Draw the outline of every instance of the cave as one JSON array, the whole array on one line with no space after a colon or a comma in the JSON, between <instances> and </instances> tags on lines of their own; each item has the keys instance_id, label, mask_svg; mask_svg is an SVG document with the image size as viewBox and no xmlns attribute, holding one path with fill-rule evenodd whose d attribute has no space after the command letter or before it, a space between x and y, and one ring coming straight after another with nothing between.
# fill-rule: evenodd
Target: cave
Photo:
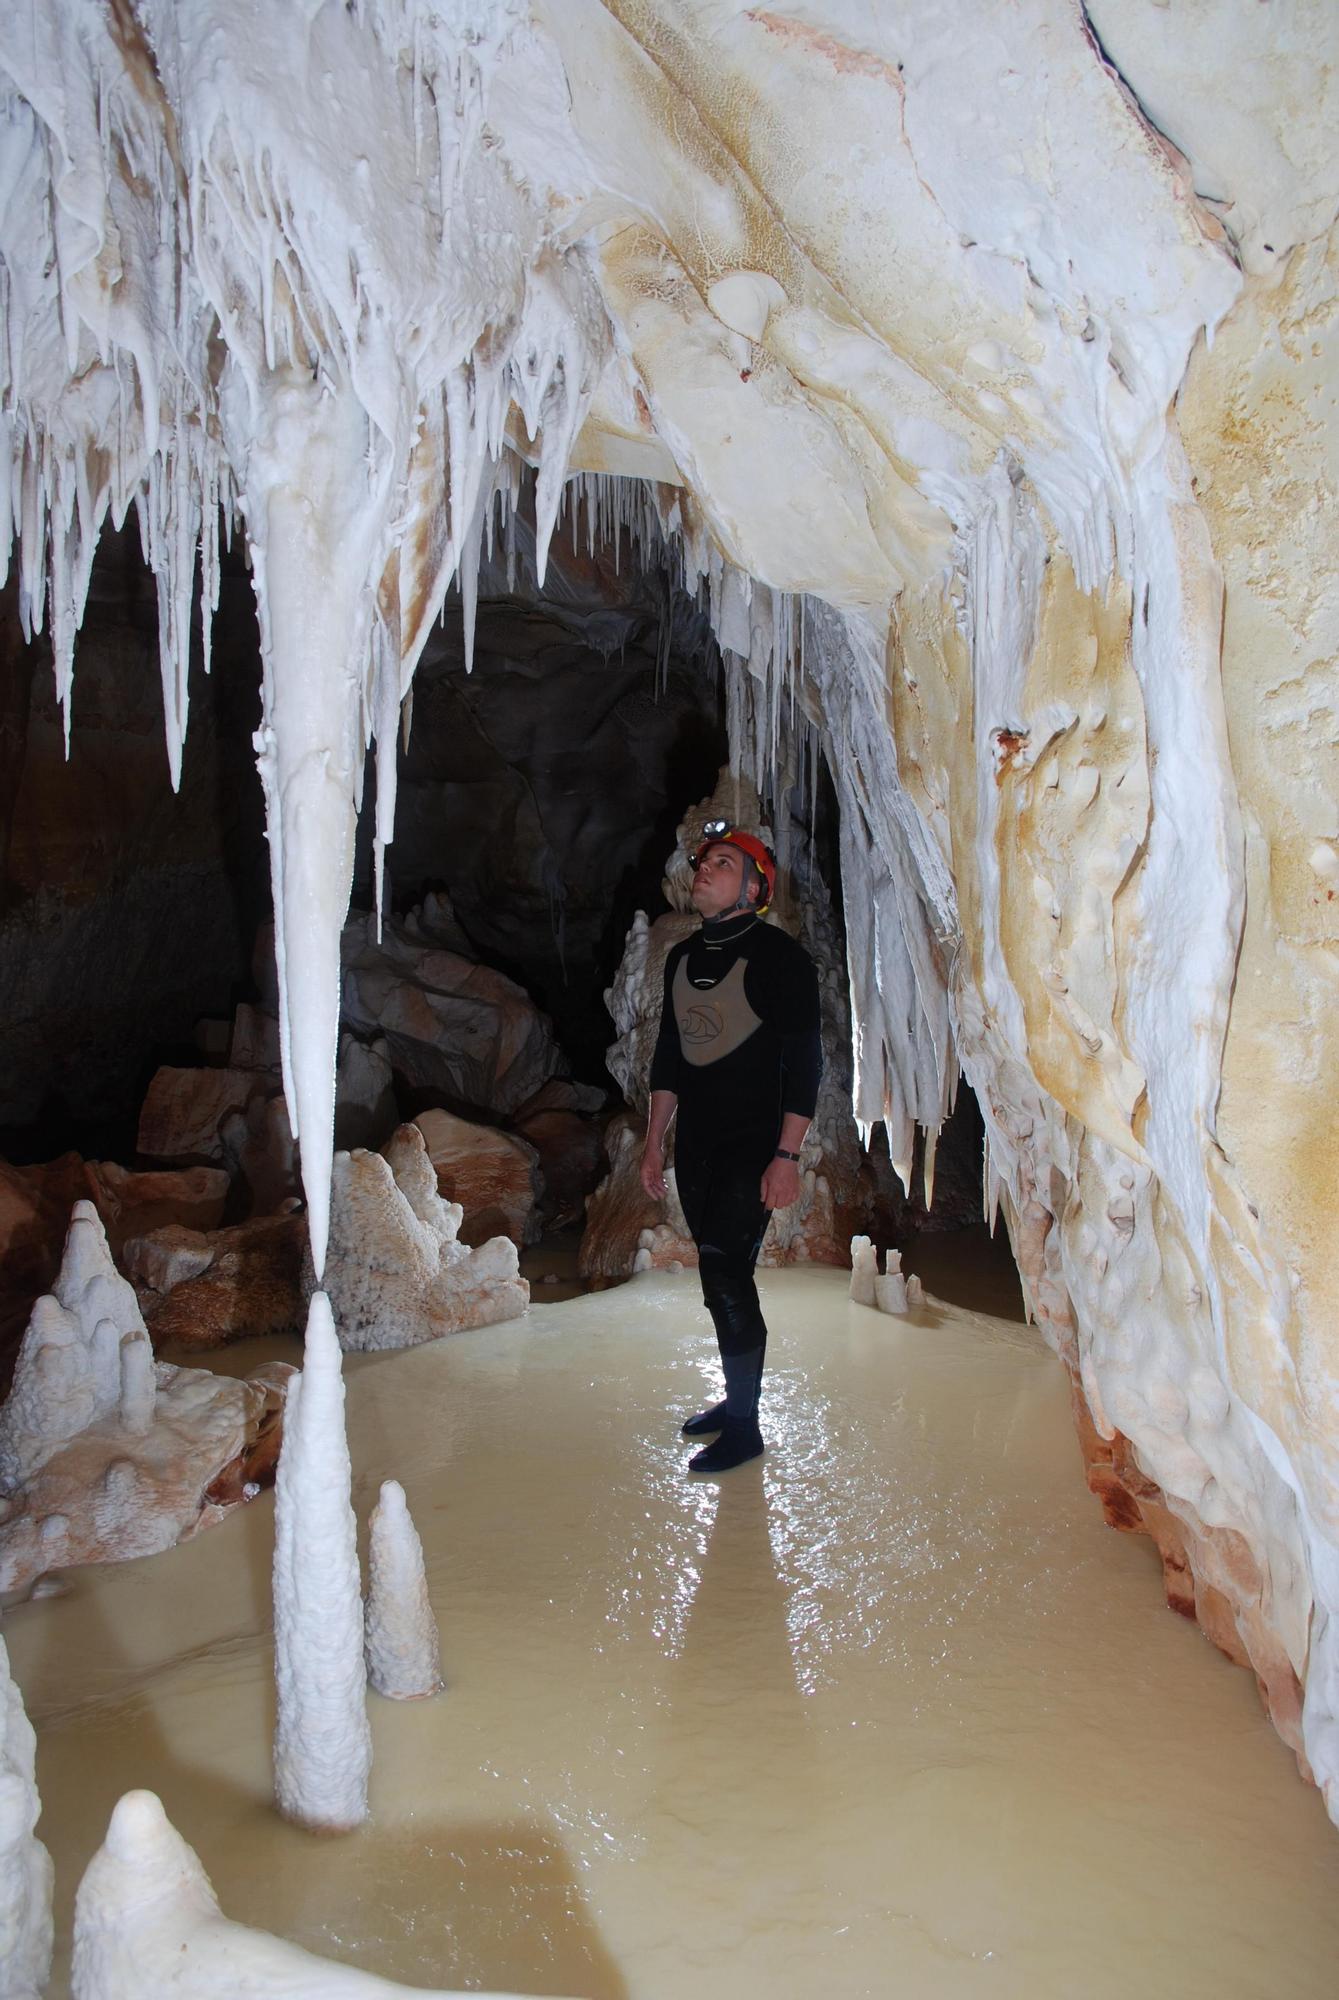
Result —
<instances>
[{"instance_id":1,"label":"cave","mask_svg":"<svg viewBox=\"0 0 1339 2000\"><path fill-rule=\"evenodd\" d=\"M0 1941L18 1994L218 1992L542 1991L616 2000L723 1978L741 1991L1105 1992L1328 1990L1339 1791L1339 1367L1335 1347L1336 624L1337 17L1318 0L1233 10L1152 0L805 6L316 0L299 11L160 0L35 0L3 47L0 673L0 1340L14 1383L0 1411ZM770 1337L759 1455L710 1484L685 1471L678 1419L715 1379L685 1194L644 1174L663 969L698 924L693 858L719 819L775 858L766 922L813 967L823 1074L757 1266Z\"/></svg>"}]
</instances>

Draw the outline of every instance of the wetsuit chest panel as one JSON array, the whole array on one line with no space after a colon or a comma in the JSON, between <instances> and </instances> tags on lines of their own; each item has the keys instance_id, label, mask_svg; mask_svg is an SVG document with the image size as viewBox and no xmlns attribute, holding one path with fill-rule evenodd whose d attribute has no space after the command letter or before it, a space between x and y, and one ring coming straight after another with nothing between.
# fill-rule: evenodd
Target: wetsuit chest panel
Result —
<instances>
[{"instance_id":1,"label":"wetsuit chest panel","mask_svg":"<svg viewBox=\"0 0 1339 2000\"><path fill-rule=\"evenodd\" d=\"M698 1068L719 1061L739 1049L763 1024L746 1000L745 989L746 961L740 957L715 987L699 989L690 982L685 961L680 963L674 975L672 998L684 1059Z\"/></svg>"}]
</instances>

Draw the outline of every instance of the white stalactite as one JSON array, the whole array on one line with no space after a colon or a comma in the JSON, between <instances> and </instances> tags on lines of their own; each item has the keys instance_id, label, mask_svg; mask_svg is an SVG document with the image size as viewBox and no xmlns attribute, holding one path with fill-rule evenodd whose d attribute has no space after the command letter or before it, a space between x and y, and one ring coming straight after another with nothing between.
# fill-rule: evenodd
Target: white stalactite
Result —
<instances>
[{"instance_id":1,"label":"white stalactite","mask_svg":"<svg viewBox=\"0 0 1339 2000\"><path fill-rule=\"evenodd\" d=\"M369 1581L366 1615L366 1656L369 1683L376 1692L397 1700L434 1695L441 1687L438 1631L429 1596L421 1542L410 1515L402 1486L394 1481L384 1482L370 1522Z\"/></svg>"},{"instance_id":2,"label":"white stalactite","mask_svg":"<svg viewBox=\"0 0 1339 2000\"><path fill-rule=\"evenodd\" d=\"M35 1738L18 1689L10 1676L7 1649L0 1638L0 2000L39 2000L47 1981L52 1953L52 1861L33 1831L41 1811L35 1780Z\"/></svg>"},{"instance_id":3,"label":"white stalactite","mask_svg":"<svg viewBox=\"0 0 1339 2000\"><path fill-rule=\"evenodd\" d=\"M365 1819L372 1744L367 1717L363 1613L344 1411L341 1353L327 1297L317 1291L309 1307L302 1373L288 1385L284 1437L276 1483L273 1589L277 1704L274 1763L276 1801L285 1816L319 1830L348 1830Z\"/></svg>"},{"instance_id":4,"label":"white stalactite","mask_svg":"<svg viewBox=\"0 0 1339 2000\"><path fill-rule=\"evenodd\" d=\"M73 1977L74 2000L230 2000L388 2000L413 1993L425 2000L457 2000L443 1989L410 1988L371 1973L317 1957L298 1946L224 1917L199 1857L168 1820L158 1796L145 1790L126 1793L113 1810L106 1838L85 1871L76 1896Z\"/></svg>"}]
</instances>

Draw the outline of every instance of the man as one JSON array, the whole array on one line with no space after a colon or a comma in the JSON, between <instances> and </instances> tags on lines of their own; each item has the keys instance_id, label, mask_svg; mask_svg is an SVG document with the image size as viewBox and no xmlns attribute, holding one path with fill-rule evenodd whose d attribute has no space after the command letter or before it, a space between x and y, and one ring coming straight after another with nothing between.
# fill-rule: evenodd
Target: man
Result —
<instances>
[{"instance_id":1,"label":"man","mask_svg":"<svg viewBox=\"0 0 1339 2000\"><path fill-rule=\"evenodd\" d=\"M775 887L776 862L760 840L721 821L711 821L693 861L693 901L702 928L672 949L666 960L662 1019L651 1071L651 1109L640 1180L653 1199L664 1199L666 1133L677 1106L674 1159L678 1194L698 1251L703 1298L716 1329L727 1391L720 1403L683 1424L685 1437L719 1435L689 1462L693 1471L718 1474L756 1457L765 1449L757 1417L767 1334L752 1274L771 1212L798 1199L800 1148L815 1108L821 1065L819 997L816 970L804 949L785 932L761 921Z\"/></svg>"}]
</instances>

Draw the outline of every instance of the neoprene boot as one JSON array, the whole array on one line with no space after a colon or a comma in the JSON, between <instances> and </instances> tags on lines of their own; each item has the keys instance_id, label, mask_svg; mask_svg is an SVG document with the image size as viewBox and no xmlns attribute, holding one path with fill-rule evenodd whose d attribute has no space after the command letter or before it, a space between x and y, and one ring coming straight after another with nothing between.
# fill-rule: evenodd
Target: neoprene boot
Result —
<instances>
[{"instance_id":1,"label":"neoprene boot","mask_svg":"<svg viewBox=\"0 0 1339 2000\"><path fill-rule=\"evenodd\" d=\"M717 1404L691 1417L682 1424L681 1435L690 1438L710 1435L721 1431L724 1427L727 1407L724 1399Z\"/></svg>"},{"instance_id":2,"label":"neoprene boot","mask_svg":"<svg viewBox=\"0 0 1339 2000\"><path fill-rule=\"evenodd\" d=\"M694 1455L689 1462L690 1471L709 1474L722 1473L762 1455L765 1447L760 1429L754 1418L737 1424L727 1418L724 1428L714 1442Z\"/></svg>"},{"instance_id":3,"label":"neoprene boot","mask_svg":"<svg viewBox=\"0 0 1339 2000\"><path fill-rule=\"evenodd\" d=\"M722 1472L758 1456L764 1448L756 1417L756 1408L764 1349L760 1346L746 1352L721 1355L727 1395L720 1409L723 1420L716 1441L694 1456L690 1463L690 1470L705 1472Z\"/></svg>"}]
</instances>

